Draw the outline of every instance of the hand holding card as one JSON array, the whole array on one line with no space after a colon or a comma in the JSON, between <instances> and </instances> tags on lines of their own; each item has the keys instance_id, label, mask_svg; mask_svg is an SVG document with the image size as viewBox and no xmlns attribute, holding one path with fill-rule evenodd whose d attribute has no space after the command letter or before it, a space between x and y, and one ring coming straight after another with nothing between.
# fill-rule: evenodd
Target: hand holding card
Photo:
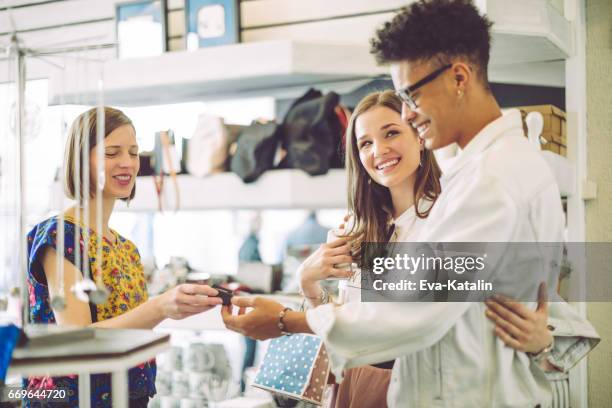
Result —
<instances>
[{"instance_id":1,"label":"hand holding card","mask_svg":"<svg viewBox=\"0 0 612 408\"><path fill-rule=\"evenodd\" d=\"M232 290L224 288L217 284L211 286L218 291L218 295L215 297L217 297L221 298L224 306L228 306L231 305L231 300L234 295L234 293Z\"/></svg>"}]
</instances>

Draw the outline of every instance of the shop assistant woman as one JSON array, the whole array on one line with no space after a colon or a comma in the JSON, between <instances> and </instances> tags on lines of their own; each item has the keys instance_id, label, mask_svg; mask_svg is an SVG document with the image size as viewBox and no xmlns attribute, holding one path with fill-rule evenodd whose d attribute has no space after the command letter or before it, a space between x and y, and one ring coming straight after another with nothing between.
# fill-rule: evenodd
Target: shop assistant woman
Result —
<instances>
[{"instance_id":1,"label":"shop assistant woman","mask_svg":"<svg viewBox=\"0 0 612 408\"><path fill-rule=\"evenodd\" d=\"M135 196L135 182L139 167L138 147L135 129L130 119L119 110L108 107L104 109L104 158L100 162L96 153L98 119L96 107L77 116L69 131L64 162L66 195L78 203L62 213L63 217L54 216L39 223L28 234L28 263L29 317L31 322L82 327L151 329L166 318L179 319L205 311L221 303L220 298L208 297L217 295L217 291L205 285L179 285L156 297L148 298L143 270L138 251L133 243L108 226L116 200L129 200ZM78 396L78 380L77 376L34 378L27 379L27 387L56 387L68 389L69 406L79 406L79 398L91 398L91 407L112 407L111 382L109 374L91 375L91 396ZM129 370L129 395L131 407L144 407L155 393L155 363L153 359ZM84 278L89 278L99 283L101 292L108 292L107 301L97 304L80 300L76 293ZM103 173L102 200L96 200L96 186ZM102 231L94 230L98 216L102 219ZM83 191L85 178L89 179L90 191ZM85 154L89 157L90 168L83 166ZM102 254L101 263L96 258L98 253ZM58 237L63 228L63 241ZM55 298L63 301L51 303Z\"/></svg>"}]
</instances>

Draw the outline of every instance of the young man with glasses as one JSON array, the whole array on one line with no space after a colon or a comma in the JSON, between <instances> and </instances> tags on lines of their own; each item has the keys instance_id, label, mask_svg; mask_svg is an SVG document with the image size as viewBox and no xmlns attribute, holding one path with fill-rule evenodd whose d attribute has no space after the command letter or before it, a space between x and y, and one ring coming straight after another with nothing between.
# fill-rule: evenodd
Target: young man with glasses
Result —
<instances>
[{"instance_id":1,"label":"young man with glasses","mask_svg":"<svg viewBox=\"0 0 612 408\"><path fill-rule=\"evenodd\" d=\"M402 118L414 127L429 149L438 149L456 142L463 151L441 177L442 191L428 218L418 241L435 243L456 242L562 242L564 221L559 191L550 169L524 136L520 114L517 110L503 115L488 85L487 73L490 45L489 23L468 0L422 0L412 3L381 28L372 42L373 52L380 63L388 64L397 93L404 102ZM224 310L224 320L229 328L260 339L278 336L280 332L314 332L325 341L333 371L338 376L346 368L396 359L387 398L390 407L547 407L551 401L550 387L543 373L525 354L507 347L494 333L494 326L485 318L486 304L478 302L436 303L432 302L362 303L349 307L327 304L303 313L283 310L282 306L264 298L233 300L236 306L255 308L246 315L232 316L229 310ZM556 286L553 274L542 270L540 263L508 250L498 260L497 266L521 262L521 272L508 278L522 281L536 293L539 281L527 282L539 273L551 288Z\"/></svg>"}]
</instances>

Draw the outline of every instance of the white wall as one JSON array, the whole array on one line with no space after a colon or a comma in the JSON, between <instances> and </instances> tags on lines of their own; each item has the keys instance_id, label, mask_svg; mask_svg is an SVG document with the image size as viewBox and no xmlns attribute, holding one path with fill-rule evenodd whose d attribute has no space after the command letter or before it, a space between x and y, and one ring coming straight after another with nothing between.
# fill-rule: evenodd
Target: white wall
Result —
<instances>
[{"instance_id":1,"label":"white wall","mask_svg":"<svg viewBox=\"0 0 612 408\"><path fill-rule=\"evenodd\" d=\"M336 0L332 2L324 0L251 0L241 2L241 36L243 42L277 39L323 40L336 42L367 43L377 25L389 19L391 12L406 4L407 0ZM0 46L8 44L14 25L25 46L33 49L84 46L101 46L99 50L83 51L69 55L103 60L115 57L115 4L122 2L117 0L62 0L50 2L41 0L0 0ZM168 0L168 25L167 29L170 51L185 50L184 32L185 28L184 0ZM33 58L28 65L28 78L48 77L50 70L57 69ZM7 61L0 59L0 82L8 81L10 69ZM74 62L71 58L47 58L58 64L69 64Z\"/></svg>"},{"instance_id":2,"label":"white wall","mask_svg":"<svg viewBox=\"0 0 612 408\"><path fill-rule=\"evenodd\" d=\"M612 155L612 97L609 91L612 87L612 80L609 73L612 62L612 3L608 0L586 0L587 34L587 107L588 155L587 178L597 184L597 198L586 203L586 240L590 242L612 242L612 172L609 159ZM601 344L589 356L589 407L594 408L612 407L612 371L610 363L612 362L612 303L600 302L588 303L588 317L596 327L602 338ZM603 275L606 266L594 265L589 267L589 280L587 288L589 294L600 299L609 299L610 285L601 285L611 278Z\"/></svg>"}]
</instances>

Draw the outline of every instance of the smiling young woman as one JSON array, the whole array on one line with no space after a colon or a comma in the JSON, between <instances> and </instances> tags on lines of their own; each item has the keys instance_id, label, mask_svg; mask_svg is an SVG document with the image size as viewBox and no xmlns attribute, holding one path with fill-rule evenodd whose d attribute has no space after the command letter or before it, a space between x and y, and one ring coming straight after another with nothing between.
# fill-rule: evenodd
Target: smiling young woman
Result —
<instances>
[{"instance_id":1,"label":"smiling young woman","mask_svg":"<svg viewBox=\"0 0 612 408\"><path fill-rule=\"evenodd\" d=\"M410 241L416 237L441 190L439 181L440 171L432 151L424 149L423 141L412 127L401 119L402 103L392 90L371 93L363 98L352 113L346 136L346 162L348 181L348 207L352 216L348 227L339 239L323 245L299 267L301 290L311 306L315 307L321 304L322 294L321 280L342 276L343 270L337 268L337 264L358 261L351 256L360 253L361 243L373 242ZM363 408L386 407L386 395L391 377L392 361L380 365L355 367L344 372L344 379L338 387L335 408L359 407ZM339 297L348 303L360 302L361 296L358 282L352 282L342 285L344 294Z\"/></svg>"},{"instance_id":2,"label":"smiling young woman","mask_svg":"<svg viewBox=\"0 0 612 408\"><path fill-rule=\"evenodd\" d=\"M425 149L412 128L401 119L402 103L392 91L372 93L363 99L353 113L347 131L347 139L346 164L348 176L348 196L349 210L354 217L353 230L348 232L351 236L363 237L364 242L386 242L390 239L389 220L399 216L408 208L422 200L428 202L415 207L416 215L420 218L426 218L437 197L440 193L440 170L435 160L433 152Z\"/></svg>"},{"instance_id":3,"label":"smiling young woman","mask_svg":"<svg viewBox=\"0 0 612 408\"><path fill-rule=\"evenodd\" d=\"M138 148L135 129L130 119L117 109L106 107L103 111L103 138L98 138L98 112L96 108L88 110L76 118L69 132L64 163L66 196L76 201L75 205L59 215L40 222L28 233L28 260L29 318L32 323L55 324L62 326L151 329L167 318L180 319L203 312L221 303L216 290L205 285L180 285L154 298L148 299L143 269L138 251L134 244L109 227L109 221L116 199L129 200L134 197L136 178L139 168ZM155 393L155 361L151 360L129 370L130 407L145 406ZM74 376L49 378L30 378L25 380L27 388L56 387L70 390L68 406L79 406L78 379ZM111 407L110 374L91 375L91 406ZM94 291L103 295L95 297ZM83 286L88 281L89 288Z\"/></svg>"}]
</instances>

